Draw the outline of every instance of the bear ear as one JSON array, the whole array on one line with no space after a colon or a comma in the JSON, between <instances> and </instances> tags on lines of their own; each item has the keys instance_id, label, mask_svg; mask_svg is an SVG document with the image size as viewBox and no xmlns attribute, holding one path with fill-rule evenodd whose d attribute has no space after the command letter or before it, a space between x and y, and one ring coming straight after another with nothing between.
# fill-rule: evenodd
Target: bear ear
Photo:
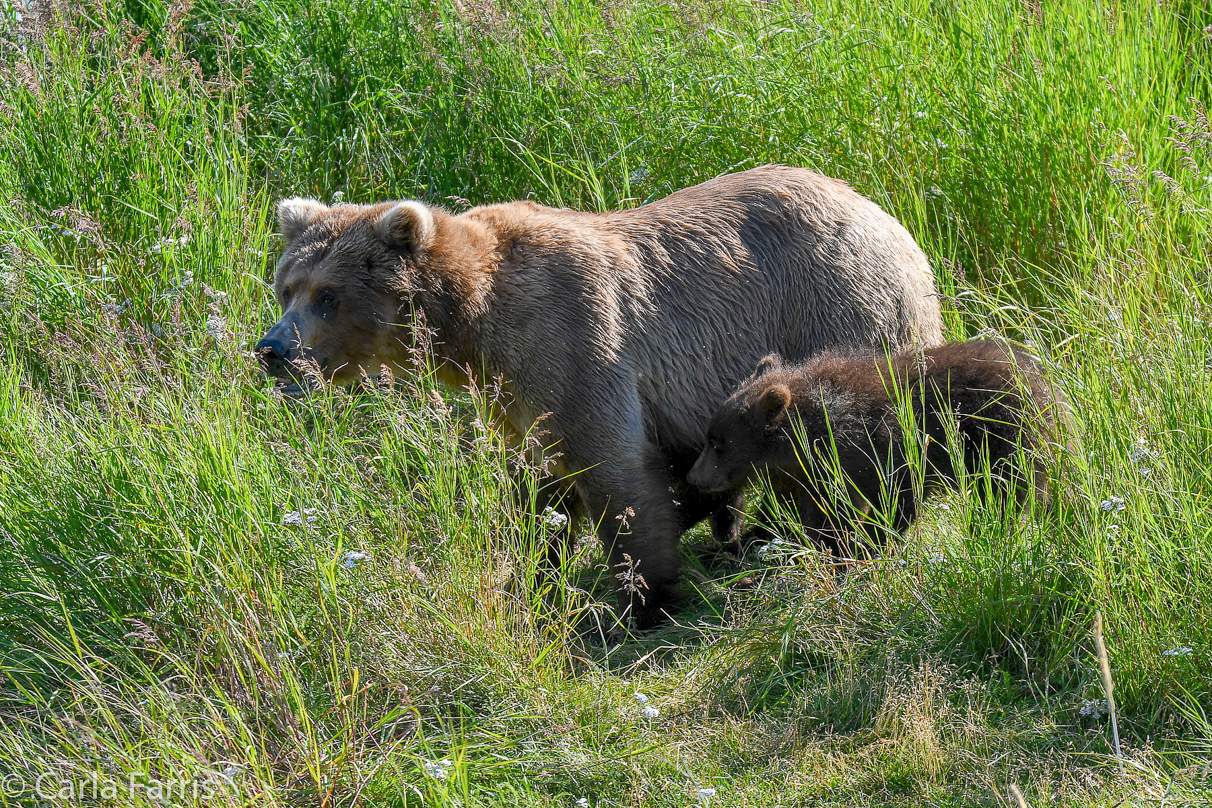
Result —
<instances>
[{"instance_id":1,"label":"bear ear","mask_svg":"<svg viewBox=\"0 0 1212 808\"><path fill-rule=\"evenodd\" d=\"M781 357L777 354L769 354L761 359L757 365L752 378L757 378L769 371L782 365Z\"/></svg>"},{"instance_id":2,"label":"bear ear","mask_svg":"<svg viewBox=\"0 0 1212 808\"><path fill-rule=\"evenodd\" d=\"M765 419L767 425L772 426L780 417L784 415L791 404L791 391L784 385L779 384L770 387L763 393L759 402L759 410Z\"/></svg>"},{"instance_id":3,"label":"bear ear","mask_svg":"<svg viewBox=\"0 0 1212 808\"><path fill-rule=\"evenodd\" d=\"M292 197L279 201L277 208L279 231L288 244L304 233L316 219L328 211L328 207L322 203L312 198Z\"/></svg>"},{"instance_id":4,"label":"bear ear","mask_svg":"<svg viewBox=\"0 0 1212 808\"><path fill-rule=\"evenodd\" d=\"M394 204L383 213L374 221L373 227L375 234L390 247L399 250L416 252L427 248L432 241L436 229L433 215L429 208L423 204L415 201L401 201Z\"/></svg>"}]
</instances>

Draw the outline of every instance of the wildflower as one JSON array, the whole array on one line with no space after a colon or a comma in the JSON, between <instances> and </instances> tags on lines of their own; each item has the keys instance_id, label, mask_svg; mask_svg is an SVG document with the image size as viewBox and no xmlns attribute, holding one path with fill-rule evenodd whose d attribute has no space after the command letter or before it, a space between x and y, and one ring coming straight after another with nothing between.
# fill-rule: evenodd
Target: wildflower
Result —
<instances>
[{"instance_id":1,"label":"wildflower","mask_svg":"<svg viewBox=\"0 0 1212 808\"><path fill-rule=\"evenodd\" d=\"M782 554L785 548L785 543L782 537L776 536L768 542L754 549L753 553L755 560L761 563L772 563L778 556Z\"/></svg>"},{"instance_id":2,"label":"wildflower","mask_svg":"<svg viewBox=\"0 0 1212 808\"><path fill-rule=\"evenodd\" d=\"M1096 720L1109 713L1109 708L1106 700L1093 699L1084 701L1079 711L1080 715L1084 716L1088 716Z\"/></svg>"},{"instance_id":3,"label":"wildflower","mask_svg":"<svg viewBox=\"0 0 1212 808\"><path fill-rule=\"evenodd\" d=\"M331 205L334 207L344 204L344 199L345 195L343 191L339 190L333 193Z\"/></svg>"},{"instance_id":4,"label":"wildflower","mask_svg":"<svg viewBox=\"0 0 1212 808\"><path fill-rule=\"evenodd\" d=\"M589 802L587 797L580 797L575 803L576 808L588 808Z\"/></svg>"},{"instance_id":5,"label":"wildflower","mask_svg":"<svg viewBox=\"0 0 1212 808\"><path fill-rule=\"evenodd\" d=\"M219 774L223 778L229 783L234 784L234 780L237 774L238 776L240 769L238 765L230 764L224 767Z\"/></svg>"},{"instance_id":6,"label":"wildflower","mask_svg":"<svg viewBox=\"0 0 1212 808\"><path fill-rule=\"evenodd\" d=\"M634 697L639 704L645 704L649 702L649 697L645 694L641 692L635 692Z\"/></svg>"},{"instance_id":7,"label":"wildflower","mask_svg":"<svg viewBox=\"0 0 1212 808\"><path fill-rule=\"evenodd\" d=\"M643 167L640 167L630 172L628 179L630 184L641 184L649 179L650 173L648 169Z\"/></svg>"},{"instance_id":8,"label":"wildflower","mask_svg":"<svg viewBox=\"0 0 1212 808\"><path fill-rule=\"evenodd\" d=\"M218 315L211 315L206 322L206 330L208 334L217 338L227 335L227 321L222 317Z\"/></svg>"},{"instance_id":9,"label":"wildflower","mask_svg":"<svg viewBox=\"0 0 1212 808\"><path fill-rule=\"evenodd\" d=\"M444 781L449 779L453 764L447 757L437 761L424 761L424 768L427 775L433 779Z\"/></svg>"},{"instance_id":10,"label":"wildflower","mask_svg":"<svg viewBox=\"0 0 1212 808\"><path fill-rule=\"evenodd\" d=\"M1099 507L1102 511L1110 513L1117 513L1126 510L1126 505L1125 500L1121 497L1115 496L1111 496L1101 502Z\"/></svg>"},{"instance_id":11,"label":"wildflower","mask_svg":"<svg viewBox=\"0 0 1212 808\"><path fill-rule=\"evenodd\" d=\"M1141 437L1135 441L1130 450L1129 455L1131 461L1138 466L1138 469L1142 475L1147 476L1151 474L1153 470L1151 466L1152 461L1156 460L1156 455L1150 447L1145 438Z\"/></svg>"},{"instance_id":12,"label":"wildflower","mask_svg":"<svg viewBox=\"0 0 1212 808\"><path fill-rule=\"evenodd\" d=\"M282 524L286 526L301 527L305 521L308 523L314 523L318 520L316 508L308 508L301 511L292 511L285 514L282 520Z\"/></svg>"},{"instance_id":13,"label":"wildflower","mask_svg":"<svg viewBox=\"0 0 1212 808\"><path fill-rule=\"evenodd\" d=\"M109 303L103 304L103 308L112 315L118 316L125 312L132 304L132 299L128 297L119 303Z\"/></svg>"},{"instance_id":14,"label":"wildflower","mask_svg":"<svg viewBox=\"0 0 1212 808\"><path fill-rule=\"evenodd\" d=\"M940 198L943 196L943 192L938 188L934 186L926 186L924 190L924 199L928 201Z\"/></svg>"},{"instance_id":15,"label":"wildflower","mask_svg":"<svg viewBox=\"0 0 1212 808\"><path fill-rule=\"evenodd\" d=\"M915 113L915 118L920 119L924 119L928 117L928 112L923 110Z\"/></svg>"},{"instance_id":16,"label":"wildflower","mask_svg":"<svg viewBox=\"0 0 1212 808\"><path fill-rule=\"evenodd\" d=\"M1185 656L1194 652L1194 648L1187 646L1180 646L1163 651L1164 656L1178 657Z\"/></svg>"},{"instance_id":17,"label":"wildflower","mask_svg":"<svg viewBox=\"0 0 1212 808\"><path fill-rule=\"evenodd\" d=\"M1143 460L1151 458L1152 454L1145 439L1142 436L1135 441L1130 450L1130 459L1137 464Z\"/></svg>"},{"instance_id":18,"label":"wildflower","mask_svg":"<svg viewBox=\"0 0 1212 808\"><path fill-rule=\"evenodd\" d=\"M659 717L660 713L659 709L656 706L648 705L643 708L643 716L649 719L655 719Z\"/></svg>"},{"instance_id":19,"label":"wildflower","mask_svg":"<svg viewBox=\"0 0 1212 808\"><path fill-rule=\"evenodd\" d=\"M705 801L715 797L717 792L715 788L707 787L702 787L697 789L697 796L700 801Z\"/></svg>"},{"instance_id":20,"label":"wildflower","mask_svg":"<svg viewBox=\"0 0 1212 808\"><path fill-rule=\"evenodd\" d=\"M948 147L947 143L941 139L936 139L936 145L939 150L942 151L946 150Z\"/></svg>"},{"instance_id":21,"label":"wildflower","mask_svg":"<svg viewBox=\"0 0 1212 808\"><path fill-rule=\"evenodd\" d=\"M177 239L169 238L162 238L153 243L149 249L152 254L158 255L162 253L167 249L175 247L184 247L190 243L190 236L184 235ZM192 279L192 273L187 273L190 274Z\"/></svg>"},{"instance_id":22,"label":"wildflower","mask_svg":"<svg viewBox=\"0 0 1212 808\"><path fill-rule=\"evenodd\" d=\"M630 555L626 553L622 556L624 560L615 566L623 570L614 577L620 582L619 587L623 591L638 595L641 604L646 604L646 599L642 592L649 588L642 574L636 572L639 562L633 559Z\"/></svg>"},{"instance_id":23,"label":"wildflower","mask_svg":"<svg viewBox=\"0 0 1212 808\"><path fill-rule=\"evenodd\" d=\"M559 530L568 524L568 516L549 506L544 511L542 517L543 524L554 530Z\"/></svg>"},{"instance_id":24,"label":"wildflower","mask_svg":"<svg viewBox=\"0 0 1212 808\"><path fill-rule=\"evenodd\" d=\"M341 566L346 569L352 569L357 567L368 558L367 553L358 551L346 552L341 561Z\"/></svg>"}]
</instances>

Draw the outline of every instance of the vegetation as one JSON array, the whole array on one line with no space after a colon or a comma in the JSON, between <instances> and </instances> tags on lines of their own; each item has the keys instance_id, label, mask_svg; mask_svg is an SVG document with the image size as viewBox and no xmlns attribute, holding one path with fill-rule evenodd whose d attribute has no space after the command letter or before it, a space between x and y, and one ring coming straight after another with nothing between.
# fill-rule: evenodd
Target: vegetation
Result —
<instances>
[{"instance_id":1,"label":"vegetation","mask_svg":"<svg viewBox=\"0 0 1212 808\"><path fill-rule=\"evenodd\" d=\"M1204 2L836 2L489 0L4 1L0 19L0 804L463 805L630 806L1207 804L1212 752L1212 151L1212 14ZM1055 504L1007 519L966 493L937 500L900 546L840 577L812 549L791 546L740 566L685 553L694 593L674 625L640 638L610 633L610 582L592 540L554 577L537 571L546 524L514 507L507 481L515 460L476 415L492 391L442 392L426 377L284 401L253 366L248 349L277 313L267 286L275 258L274 201L292 193L353 202L410 196L454 208L518 197L597 210L638 204L724 172L770 162L800 164L848 181L902 219L935 263L952 338L994 329L1035 346L1072 405L1069 446L1054 468ZM1093 633L1102 613L1122 758L1117 761Z\"/></svg>"}]
</instances>

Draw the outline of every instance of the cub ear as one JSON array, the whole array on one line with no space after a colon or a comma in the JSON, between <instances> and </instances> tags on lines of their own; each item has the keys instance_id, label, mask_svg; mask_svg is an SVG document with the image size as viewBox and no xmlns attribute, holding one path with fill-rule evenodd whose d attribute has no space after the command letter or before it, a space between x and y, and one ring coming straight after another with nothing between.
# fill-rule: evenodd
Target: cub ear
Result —
<instances>
[{"instance_id":1,"label":"cub ear","mask_svg":"<svg viewBox=\"0 0 1212 808\"><path fill-rule=\"evenodd\" d=\"M782 365L782 361L780 355L772 353L764 357L759 361L753 374L753 378L757 378L769 371Z\"/></svg>"},{"instance_id":2,"label":"cub ear","mask_svg":"<svg viewBox=\"0 0 1212 808\"><path fill-rule=\"evenodd\" d=\"M373 227L375 234L390 247L399 250L416 252L427 248L432 241L436 229L433 215L430 209L423 204L415 201L402 201L394 204L383 213L374 222Z\"/></svg>"},{"instance_id":3,"label":"cub ear","mask_svg":"<svg viewBox=\"0 0 1212 808\"><path fill-rule=\"evenodd\" d=\"M759 400L759 410L764 417L767 425L771 426L782 416L786 413L791 404L791 392L785 385L777 384L766 389Z\"/></svg>"},{"instance_id":4,"label":"cub ear","mask_svg":"<svg viewBox=\"0 0 1212 808\"><path fill-rule=\"evenodd\" d=\"M279 231L288 243L294 241L320 216L328 211L328 207L314 198L292 197L281 200L278 204L277 209Z\"/></svg>"}]
</instances>

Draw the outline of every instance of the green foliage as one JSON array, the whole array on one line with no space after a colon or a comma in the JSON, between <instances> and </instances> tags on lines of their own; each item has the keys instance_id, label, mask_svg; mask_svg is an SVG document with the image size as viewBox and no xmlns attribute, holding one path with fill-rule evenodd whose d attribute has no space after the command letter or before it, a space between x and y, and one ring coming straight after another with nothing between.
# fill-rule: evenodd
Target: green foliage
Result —
<instances>
[{"instance_id":1,"label":"green foliage","mask_svg":"<svg viewBox=\"0 0 1212 808\"><path fill-rule=\"evenodd\" d=\"M556 2L101 0L87 4L0 4L0 785L0 805L55 801L12 784L121 783L115 804L532 805L929 805L1007 804L1016 783L1032 805L1199 804L1212 705L1212 300L1212 132L1209 120L1212 15L1204 3L936 3ZM440 392L426 376L287 402L271 393L247 352L275 311L266 287L274 258L273 202L296 192L354 201L413 196L454 208L517 197L596 210L637 204L730 170L770 162L800 164L846 180L902 218L935 262L952 338L994 329L1034 345L1070 408L1049 502L1032 502L1022 517L980 504L978 478L932 505L898 548L841 576L815 550L789 543L743 563L703 563L686 547L692 594L676 625L641 639L610 634L610 577L593 542L581 541L554 575L542 571L550 526L518 509L511 476L520 461L485 424L491 391ZM1113 760L1090 627L1102 610L1127 761ZM194 791L156 798L167 782Z\"/></svg>"}]
</instances>

